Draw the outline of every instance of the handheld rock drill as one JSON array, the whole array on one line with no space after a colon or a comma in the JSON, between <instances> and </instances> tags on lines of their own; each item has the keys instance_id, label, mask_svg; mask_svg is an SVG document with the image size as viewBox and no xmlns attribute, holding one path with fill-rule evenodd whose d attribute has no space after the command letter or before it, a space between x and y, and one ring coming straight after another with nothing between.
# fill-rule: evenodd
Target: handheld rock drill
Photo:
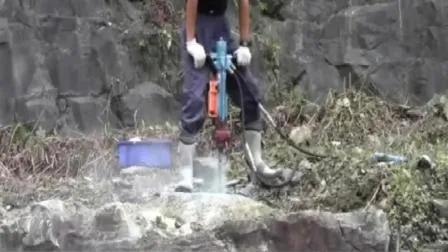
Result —
<instances>
[{"instance_id":1,"label":"handheld rock drill","mask_svg":"<svg viewBox=\"0 0 448 252\"><path fill-rule=\"evenodd\" d=\"M224 179L223 172L224 167L223 158L225 148L229 145L231 138L231 131L228 124L229 116L229 99L227 89L227 72L233 73L235 67L232 61L233 57L227 53L228 50L226 41L221 38L216 44L215 52L211 53L209 58L212 62L212 75L210 79L208 95L208 116L212 119L215 126L214 138L216 146L218 149L218 160L219 188L223 188Z\"/></svg>"},{"instance_id":2,"label":"handheld rock drill","mask_svg":"<svg viewBox=\"0 0 448 252\"><path fill-rule=\"evenodd\" d=\"M212 53L210 57L215 69L212 74L209 85L208 104L208 116L213 119L216 127L214 136L218 148L221 150L227 146L231 138L231 132L228 126L229 110L229 99L226 86L227 80L227 71L233 73L235 67L232 61L232 55L227 54L227 42L221 38L216 44L216 52Z\"/></svg>"}]
</instances>

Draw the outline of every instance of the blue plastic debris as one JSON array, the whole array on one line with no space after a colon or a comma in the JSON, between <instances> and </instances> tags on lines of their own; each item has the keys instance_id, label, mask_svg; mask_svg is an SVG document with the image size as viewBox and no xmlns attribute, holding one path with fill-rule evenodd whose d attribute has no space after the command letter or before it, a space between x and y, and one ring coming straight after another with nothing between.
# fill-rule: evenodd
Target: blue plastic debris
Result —
<instances>
[{"instance_id":1,"label":"blue plastic debris","mask_svg":"<svg viewBox=\"0 0 448 252\"><path fill-rule=\"evenodd\" d=\"M123 169L128 168L134 166L141 166L151 168L167 169L171 169L173 164L173 142L168 139L148 139L150 140L136 141L123 141L119 142L117 146L119 168Z\"/></svg>"},{"instance_id":2,"label":"blue plastic debris","mask_svg":"<svg viewBox=\"0 0 448 252\"><path fill-rule=\"evenodd\" d=\"M376 152L373 156L373 160L379 163L398 164L402 163L407 162L407 158L403 156L393 155L388 154L379 152Z\"/></svg>"}]
</instances>

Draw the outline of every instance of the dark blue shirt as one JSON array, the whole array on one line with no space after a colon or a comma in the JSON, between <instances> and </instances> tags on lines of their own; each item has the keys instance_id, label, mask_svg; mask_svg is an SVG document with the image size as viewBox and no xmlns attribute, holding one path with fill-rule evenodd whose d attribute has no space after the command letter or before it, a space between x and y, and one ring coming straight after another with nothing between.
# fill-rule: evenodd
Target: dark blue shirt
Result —
<instances>
[{"instance_id":1,"label":"dark blue shirt","mask_svg":"<svg viewBox=\"0 0 448 252\"><path fill-rule=\"evenodd\" d=\"M225 12L227 8L227 0L198 0L198 12L199 14L208 15L223 15Z\"/></svg>"}]
</instances>

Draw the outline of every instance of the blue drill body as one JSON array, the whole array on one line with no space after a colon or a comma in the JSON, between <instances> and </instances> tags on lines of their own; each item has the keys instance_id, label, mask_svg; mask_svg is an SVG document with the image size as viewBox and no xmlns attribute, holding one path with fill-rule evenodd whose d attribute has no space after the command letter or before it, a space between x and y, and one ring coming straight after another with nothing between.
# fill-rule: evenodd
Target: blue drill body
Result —
<instances>
[{"instance_id":1,"label":"blue drill body","mask_svg":"<svg viewBox=\"0 0 448 252\"><path fill-rule=\"evenodd\" d=\"M219 38L221 39L216 43L216 52L211 53L211 58L216 69L217 69L217 73L219 82L218 86L219 88L219 118L221 123L227 122L229 115L229 108L228 99L229 101L226 84L227 78L227 71L233 72L235 67L232 62L232 55L227 54L227 42L223 38Z\"/></svg>"}]
</instances>

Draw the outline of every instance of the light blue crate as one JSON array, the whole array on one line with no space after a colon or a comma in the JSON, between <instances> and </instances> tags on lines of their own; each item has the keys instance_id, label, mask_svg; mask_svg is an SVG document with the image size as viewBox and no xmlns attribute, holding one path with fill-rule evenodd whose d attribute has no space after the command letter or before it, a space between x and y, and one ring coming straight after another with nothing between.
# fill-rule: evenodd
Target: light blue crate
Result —
<instances>
[{"instance_id":1,"label":"light blue crate","mask_svg":"<svg viewBox=\"0 0 448 252\"><path fill-rule=\"evenodd\" d=\"M171 169L173 165L173 144L172 140L166 139L148 139L150 140L134 141L120 141L117 146L118 158L118 164L121 169L125 169L129 167L136 166L142 166L150 168Z\"/></svg>"}]
</instances>

